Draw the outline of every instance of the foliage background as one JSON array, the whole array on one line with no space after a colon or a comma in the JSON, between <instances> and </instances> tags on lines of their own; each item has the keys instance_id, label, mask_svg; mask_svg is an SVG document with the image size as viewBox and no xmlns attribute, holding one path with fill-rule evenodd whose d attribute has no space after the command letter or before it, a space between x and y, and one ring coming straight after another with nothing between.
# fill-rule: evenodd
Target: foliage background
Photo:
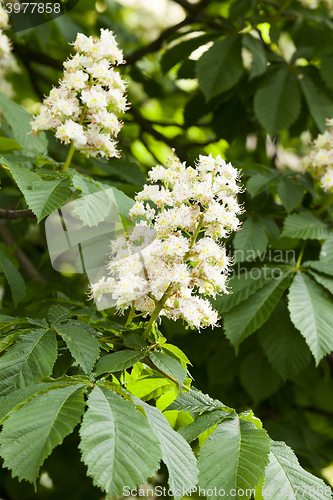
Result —
<instances>
[{"instance_id":1,"label":"foliage background","mask_svg":"<svg viewBox=\"0 0 333 500\"><path fill-rule=\"evenodd\" d=\"M277 262L277 266L293 273L299 269L300 262L318 260L315 297L302 297L302 284L294 285L294 310L293 323L287 310L290 281L270 295L255 293L257 287L266 285L250 278L241 284L245 292L233 293L240 306L223 298L217 304L223 317L224 328L199 332L187 330L179 323L163 321L161 329L167 338L182 349L193 363L192 373L196 387L240 411L252 408L273 439L284 441L294 449L303 467L315 474L332 482L329 466L333 461L333 382L332 333L333 253L331 196L322 192L310 175L301 173L298 159L308 132L314 137L325 128L324 119L333 117L333 23L324 2L313 12L296 0L284 2L241 0L223 2L205 0L195 3L179 0L167 3L80 0L78 4L65 16L32 29L10 34L22 72L11 77L17 95L16 100L32 113L37 113L42 99L62 75L62 65L78 32L97 36L101 27L113 30L128 62L120 70L129 82L128 97L131 107L124 117L125 124L120 134L121 159L104 162L89 160L76 153L72 164L78 171L117 188L132 198L141 187L150 167L164 162L173 147L181 159L191 165L199 154L221 154L242 170L247 191L242 195L246 210L242 231L235 236L230 250L254 251L262 258L254 262L235 262L235 272L271 264L282 251L284 261L294 256L295 262ZM4 315L43 317L43 308L64 296L82 301L88 289L86 277L57 272L50 266L43 225L30 218L20 218L9 221L4 218L0 226L0 250L20 271L26 282L26 292L15 309L4 274L0 276L3 291L2 304ZM77 449L78 435L74 432L47 458L42 470L51 476L54 488L41 480L36 494L30 486L12 479L6 469L0 469L0 496L5 500L44 498L81 499L102 497L87 477ZM1 208L26 208L18 190L6 173L1 169ZM326 347L317 357L318 367L303 338L315 330L318 338L326 340ZM67 149L48 134L50 156L59 162L66 160ZM247 331L237 353L231 344L242 329ZM305 322L313 325L314 330L307 334ZM248 36L251 29L257 33L257 38ZM9 133L4 122L1 134ZM205 50L214 41L213 50Z\"/></svg>"}]
</instances>

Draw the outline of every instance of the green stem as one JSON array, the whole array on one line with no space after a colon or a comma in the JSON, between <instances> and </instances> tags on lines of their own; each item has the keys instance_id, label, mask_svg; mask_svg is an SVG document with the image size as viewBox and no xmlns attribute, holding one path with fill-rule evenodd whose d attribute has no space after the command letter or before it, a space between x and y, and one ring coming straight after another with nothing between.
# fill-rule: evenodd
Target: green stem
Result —
<instances>
[{"instance_id":1,"label":"green stem","mask_svg":"<svg viewBox=\"0 0 333 500\"><path fill-rule=\"evenodd\" d=\"M142 359L141 362L145 364L159 373L174 383L179 386L179 384L177 380L171 375L162 371L153 363L148 359L146 358ZM188 391L192 390L190 388L184 385L182 385L182 389Z\"/></svg>"},{"instance_id":2,"label":"green stem","mask_svg":"<svg viewBox=\"0 0 333 500\"><path fill-rule=\"evenodd\" d=\"M132 321L135 313L135 304L133 300L129 315L125 324L125 328L126 327L131 324Z\"/></svg>"},{"instance_id":3,"label":"green stem","mask_svg":"<svg viewBox=\"0 0 333 500\"><path fill-rule=\"evenodd\" d=\"M173 286L173 284L169 284L169 285L166 291L158 303L158 305L151 316L149 321L143 333L143 339L145 340L147 339L153 325L168 298L172 292Z\"/></svg>"},{"instance_id":4,"label":"green stem","mask_svg":"<svg viewBox=\"0 0 333 500\"><path fill-rule=\"evenodd\" d=\"M299 269L303 256L306 244L306 240L304 240L302 245L298 258L296 265L296 269L299 270Z\"/></svg>"},{"instance_id":5,"label":"green stem","mask_svg":"<svg viewBox=\"0 0 333 500\"><path fill-rule=\"evenodd\" d=\"M66 161L62 169L62 171L66 171L67 170L69 166L74 153L76 150L72 142L70 148L70 149L66 159ZM80 117L80 119L79 124L82 125L84 121L87 111L87 106L85 103Z\"/></svg>"}]
</instances>

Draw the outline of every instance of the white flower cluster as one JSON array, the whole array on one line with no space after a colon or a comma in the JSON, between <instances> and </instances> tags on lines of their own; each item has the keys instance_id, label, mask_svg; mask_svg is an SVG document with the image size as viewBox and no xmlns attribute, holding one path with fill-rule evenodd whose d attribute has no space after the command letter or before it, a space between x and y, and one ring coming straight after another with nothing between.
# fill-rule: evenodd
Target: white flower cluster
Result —
<instances>
[{"instance_id":1,"label":"white flower cluster","mask_svg":"<svg viewBox=\"0 0 333 500\"><path fill-rule=\"evenodd\" d=\"M333 7L333 0L298 0L303 6L313 10L319 7L319 5L323 4L328 9L332 9Z\"/></svg>"},{"instance_id":2,"label":"white flower cluster","mask_svg":"<svg viewBox=\"0 0 333 500\"><path fill-rule=\"evenodd\" d=\"M187 167L174 156L168 159L167 167L158 166L152 169L149 175L151 183L159 183L144 186L143 190L136 196L136 202L130 211L131 218L141 217L140 222L135 225L132 232L126 237L120 237L111 243L110 276L93 285L91 289L91 296L97 300L104 293L111 293L118 309L122 311L134 304L136 310L146 316L162 305L160 314L174 320L182 318L192 327L198 328L217 324L218 316L208 299L199 295L215 297L218 293L227 293L227 283L228 269L231 259L227 256L225 246L220 243L218 239L227 237L231 232L239 229L240 223L237 217L243 211L237 200L237 194L241 189L238 185L239 171L226 162L219 156L215 159L211 156L200 156L196 168ZM155 209L149 205L149 201L154 203Z\"/></svg>"},{"instance_id":3,"label":"white flower cluster","mask_svg":"<svg viewBox=\"0 0 333 500\"><path fill-rule=\"evenodd\" d=\"M11 52L11 42L8 36L3 33L3 31L9 28L9 18L7 13L3 6L3 2L0 1L0 92L6 95L11 100L15 95L13 88L11 83L6 80L6 75L13 73L19 73L20 71L16 59Z\"/></svg>"},{"instance_id":4,"label":"white flower cluster","mask_svg":"<svg viewBox=\"0 0 333 500\"><path fill-rule=\"evenodd\" d=\"M74 147L86 155L95 157L99 155L106 158L119 155L116 149L116 142L112 139L117 136L122 124L118 119L119 114L127 109L127 102L124 94L126 85L112 65L124 63L122 53L118 48L113 33L106 29L101 29L100 39L96 40L79 33L74 44L76 54L64 62L64 75L58 88L53 88L48 96L44 101L45 108L42 113L34 117L31 123L32 130L35 135L42 130L53 130L57 138L66 143L72 143Z\"/></svg>"},{"instance_id":5,"label":"white flower cluster","mask_svg":"<svg viewBox=\"0 0 333 500\"><path fill-rule=\"evenodd\" d=\"M327 119L326 121L328 128L323 134L319 134L317 138L312 143L311 148L308 154L302 158L302 165L304 170L308 170L314 174L315 176L319 178L321 187L326 191L327 190L333 189L333 119Z\"/></svg>"}]
</instances>

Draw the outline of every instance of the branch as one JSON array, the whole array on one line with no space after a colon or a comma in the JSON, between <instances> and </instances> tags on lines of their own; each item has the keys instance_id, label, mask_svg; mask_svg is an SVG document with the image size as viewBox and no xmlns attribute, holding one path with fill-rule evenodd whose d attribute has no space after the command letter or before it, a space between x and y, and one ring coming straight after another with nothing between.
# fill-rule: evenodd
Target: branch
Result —
<instances>
[{"instance_id":1,"label":"branch","mask_svg":"<svg viewBox=\"0 0 333 500\"><path fill-rule=\"evenodd\" d=\"M21 249L17 248L15 255L22 267L26 273L30 278L40 282L45 283L44 279ZM17 245L11 233L8 228L4 225L0 225L0 235L3 241L9 246Z\"/></svg>"},{"instance_id":2,"label":"branch","mask_svg":"<svg viewBox=\"0 0 333 500\"><path fill-rule=\"evenodd\" d=\"M156 139L163 142L169 146L171 148L173 148L175 144L173 140L166 137L162 134L153 128L151 122L143 117L142 116L135 108L131 107L127 112L131 114L136 122L140 125L142 130L149 133L150 134Z\"/></svg>"},{"instance_id":3,"label":"branch","mask_svg":"<svg viewBox=\"0 0 333 500\"><path fill-rule=\"evenodd\" d=\"M9 219L30 218L36 218L36 217L30 209L19 210L5 209L0 209L0 219Z\"/></svg>"}]
</instances>

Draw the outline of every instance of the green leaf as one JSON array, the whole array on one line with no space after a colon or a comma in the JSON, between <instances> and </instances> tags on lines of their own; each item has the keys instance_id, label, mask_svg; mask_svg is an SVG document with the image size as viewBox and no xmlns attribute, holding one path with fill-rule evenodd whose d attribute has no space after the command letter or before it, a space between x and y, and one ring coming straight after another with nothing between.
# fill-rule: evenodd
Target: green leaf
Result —
<instances>
[{"instance_id":1,"label":"green leaf","mask_svg":"<svg viewBox=\"0 0 333 500\"><path fill-rule=\"evenodd\" d=\"M224 329L227 337L235 347L237 351L241 342L255 331L266 322L286 289L289 285L291 280L290 272L281 272L281 276L271 281L262 288L255 294L229 311L224 316Z\"/></svg>"},{"instance_id":2,"label":"green leaf","mask_svg":"<svg viewBox=\"0 0 333 500\"><path fill-rule=\"evenodd\" d=\"M4 252L0 248L0 265L3 272L7 280L11 290L14 303L16 308L19 301L23 299L26 294L26 288L25 283L21 275L12 262L5 256Z\"/></svg>"},{"instance_id":3,"label":"green leaf","mask_svg":"<svg viewBox=\"0 0 333 500\"><path fill-rule=\"evenodd\" d=\"M144 354L141 352L130 350L125 350L112 353L107 355L101 358L96 365L95 370L96 376L109 372L115 372L124 370L132 366L143 358Z\"/></svg>"},{"instance_id":4,"label":"green leaf","mask_svg":"<svg viewBox=\"0 0 333 500\"><path fill-rule=\"evenodd\" d=\"M24 196L26 203L36 216L38 222L61 206L67 201L70 191L70 179L59 179L48 181L44 181L36 174L26 168L11 162L0 156L0 162L7 166L17 185Z\"/></svg>"},{"instance_id":5,"label":"green leaf","mask_svg":"<svg viewBox=\"0 0 333 500\"><path fill-rule=\"evenodd\" d=\"M180 428L178 432L189 443L196 439L199 435L213 427L215 425L219 423L229 416L231 414L221 409L216 409L211 411L205 412L198 416L195 421L187 425Z\"/></svg>"},{"instance_id":6,"label":"green leaf","mask_svg":"<svg viewBox=\"0 0 333 500\"><path fill-rule=\"evenodd\" d=\"M254 78L261 75L266 72L267 68L267 56L262 42L256 38L255 38L249 34L243 34L242 40L243 46L249 50L252 54L252 61L249 79L250 81Z\"/></svg>"},{"instance_id":7,"label":"green leaf","mask_svg":"<svg viewBox=\"0 0 333 500\"><path fill-rule=\"evenodd\" d=\"M320 72L321 76L325 82L328 88L333 89L333 55L331 55L322 58Z\"/></svg>"},{"instance_id":8,"label":"green leaf","mask_svg":"<svg viewBox=\"0 0 333 500\"><path fill-rule=\"evenodd\" d=\"M299 329L306 341L316 361L317 366L323 356L332 351L333 335L332 327L333 321L333 301L328 298L323 292L323 288L315 282L303 272L297 272L290 288L288 299L289 301L288 305L291 319L297 329Z\"/></svg>"},{"instance_id":9,"label":"green leaf","mask_svg":"<svg viewBox=\"0 0 333 500\"><path fill-rule=\"evenodd\" d=\"M319 260L325 262L329 262L333 264L333 235L332 235L324 242L321 248L320 254L319 256Z\"/></svg>"},{"instance_id":10,"label":"green leaf","mask_svg":"<svg viewBox=\"0 0 333 500\"><path fill-rule=\"evenodd\" d=\"M306 239L324 239L332 234L332 229L309 211L305 211L300 213L288 215L284 223L283 231L280 237L286 237Z\"/></svg>"},{"instance_id":11,"label":"green leaf","mask_svg":"<svg viewBox=\"0 0 333 500\"><path fill-rule=\"evenodd\" d=\"M333 277L329 277L324 275L319 274L315 272L309 271L311 275L318 283L324 287L332 294L333 294Z\"/></svg>"},{"instance_id":12,"label":"green leaf","mask_svg":"<svg viewBox=\"0 0 333 500\"><path fill-rule=\"evenodd\" d=\"M22 146L16 141L12 139L4 137L0 137L0 153L9 152L7 151L16 150L22 149Z\"/></svg>"},{"instance_id":13,"label":"green leaf","mask_svg":"<svg viewBox=\"0 0 333 500\"><path fill-rule=\"evenodd\" d=\"M188 40L182 41L176 45L166 51L163 55L161 59L161 68L164 75L166 73L179 62L184 60L188 58L193 51L200 47L204 45L212 39L212 34L205 34L194 37Z\"/></svg>"},{"instance_id":14,"label":"green leaf","mask_svg":"<svg viewBox=\"0 0 333 500\"><path fill-rule=\"evenodd\" d=\"M226 294L219 296L212 302L214 307L218 310L219 314L223 314L239 304L255 293L259 289L273 279L272 272L270 268L266 274L266 268L264 273L260 272L259 276L252 277L251 269L231 277L228 284L231 289L231 293L227 296Z\"/></svg>"},{"instance_id":15,"label":"green leaf","mask_svg":"<svg viewBox=\"0 0 333 500\"><path fill-rule=\"evenodd\" d=\"M234 238L233 242L235 250L234 255L235 262L242 262L252 260L258 257L265 251L268 243L268 239L265 228L261 221L257 218L250 216L243 223L241 231L237 232Z\"/></svg>"},{"instance_id":16,"label":"green leaf","mask_svg":"<svg viewBox=\"0 0 333 500\"><path fill-rule=\"evenodd\" d=\"M41 394L27 402L22 408L10 415L4 423L2 432L0 436L0 454L4 461L4 466L12 470L12 475L17 476L19 480L25 479L35 484L40 467L56 446L62 443L63 439L72 432L84 412L85 404L83 396L84 390L83 383L55 389Z\"/></svg>"},{"instance_id":17,"label":"green leaf","mask_svg":"<svg viewBox=\"0 0 333 500\"><path fill-rule=\"evenodd\" d=\"M162 348L163 352L165 351L169 352L178 359L182 362L183 362L183 366L188 364L192 366L192 364L188 358L183 351L176 346L168 343L164 343Z\"/></svg>"},{"instance_id":18,"label":"green leaf","mask_svg":"<svg viewBox=\"0 0 333 500\"><path fill-rule=\"evenodd\" d=\"M136 398L133 398L136 405L140 405L145 412L149 423L154 432L155 432L161 447L163 461L166 465L169 473L168 482L169 486L174 493L174 499L179 500L184 497L183 489L187 490L197 484L198 474L196 459L191 448L188 443L179 433L172 429L168 421L158 408L153 407Z\"/></svg>"},{"instance_id":19,"label":"green leaf","mask_svg":"<svg viewBox=\"0 0 333 500\"><path fill-rule=\"evenodd\" d=\"M154 351L150 353L150 357L151 361L155 364L155 366L164 372L169 374L173 376L177 381L179 385L179 392L181 392L183 384L187 375L186 371L180 363L172 357L162 352Z\"/></svg>"},{"instance_id":20,"label":"green leaf","mask_svg":"<svg viewBox=\"0 0 333 500\"><path fill-rule=\"evenodd\" d=\"M213 399L207 395L193 389L189 390L191 391L181 393L166 409L166 411L172 410L193 412L212 411L218 408L222 408L223 404L218 401Z\"/></svg>"},{"instance_id":21,"label":"green leaf","mask_svg":"<svg viewBox=\"0 0 333 500\"><path fill-rule=\"evenodd\" d=\"M119 395L107 388L95 386L88 399L89 408L84 417L80 431L81 441L80 446L83 461L88 466L88 473L93 479L94 484L106 491L108 497L122 494L124 485L134 489L137 484L145 483L147 477L154 475L159 466L159 461L161 457L161 452L157 437L140 411L136 409L133 403L125 400Z\"/></svg>"},{"instance_id":22,"label":"green leaf","mask_svg":"<svg viewBox=\"0 0 333 500\"><path fill-rule=\"evenodd\" d=\"M15 341L14 345L10 347L0 359L0 395L4 395L14 390L20 389L38 382L43 377L50 375L57 356L57 346L54 331L45 329L39 329L18 336Z\"/></svg>"},{"instance_id":23,"label":"green leaf","mask_svg":"<svg viewBox=\"0 0 333 500\"><path fill-rule=\"evenodd\" d=\"M8 394L1 398L0 415L0 424L14 411L18 410L22 406L31 399L37 395L54 388L54 386L47 382L48 383L40 383L28 386Z\"/></svg>"},{"instance_id":24,"label":"green leaf","mask_svg":"<svg viewBox=\"0 0 333 500\"><path fill-rule=\"evenodd\" d=\"M289 313L285 305L280 302L267 321L258 331L259 341L269 361L273 367L281 376L285 380L293 377L309 364L311 357L310 352L303 338L290 320Z\"/></svg>"},{"instance_id":25,"label":"green leaf","mask_svg":"<svg viewBox=\"0 0 333 500\"><path fill-rule=\"evenodd\" d=\"M137 397L146 401L159 397L163 394L171 389L174 384L169 380L165 377L146 376L134 381L127 384L127 390Z\"/></svg>"},{"instance_id":26,"label":"green leaf","mask_svg":"<svg viewBox=\"0 0 333 500\"><path fill-rule=\"evenodd\" d=\"M216 487L219 495L207 494L207 498L214 498L249 499L264 473L265 468L268 462L268 457L270 446L270 441L265 430L256 428L253 423L240 419L236 416L235 418L224 420L207 439L200 450L198 462L199 470L199 485L202 489L214 491Z\"/></svg>"},{"instance_id":27,"label":"green leaf","mask_svg":"<svg viewBox=\"0 0 333 500\"><path fill-rule=\"evenodd\" d=\"M196 75L199 81L200 87L205 96L207 101L216 95L220 94L232 87L237 83L242 75L243 71L241 52L241 39L238 35L234 35L222 40L215 41L212 47L201 56L197 63L196 70Z\"/></svg>"},{"instance_id":28,"label":"green leaf","mask_svg":"<svg viewBox=\"0 0 333 500\"><path fill-rule=\"evenodd\" d=\"M267 130L271 137L274 137L280 130L288 128L297 118L301 109L301 98L299 89L294 74L285 66L274 72L257 91L254 98L254 112L262 126Z\"/></svg>"},{"instance_id":29,"label":"green leaf","mask_svg":"<svg viewBox=\"0 0 333 500\"><path fill-rule=\"evenodd\" d=\"M72 312L67 308L58 304L52 305L48 312L48 319L51 324L59 323L68 319L72 316Z\"/></svg>"},{"instance_id":30,"label":"green leaf","mask_svg":"<svg viewBox=\"0 0 333 500\"><path fill-rule=\"evenodd\" d=\"M96 167L106 173L110 175L115 175L123 179L131 184L137 185L141 185L145 183L145 176L136 163L132 162L122 156L121 158L114 158L110 159L106 162L102 161L92 158L91 157L89 161Z\"/></svg>"},{"instance_id":31,"label":"green leaf","mask_svg":"<svg viewBox=\"0 0 333 500\"><path fill-rule=\"evenodd\" d=\"M326 118L333 118L333 103L327 96L313 81L309 76L304 74L302 78L299 81L308 106L310 112L320 132L322 133L326 130L326 126L325 122Z\"/></svg>"},{"instance_id":32,"label":"green leaf","mask_svg":"<svg viewBox=\"0 0 333 500\"><path fill-rule=\"evenodd\" d=\"M331 488L326 486L324 481L306 471L300 466L297 458L292 449L283 442L271 441L271 450L269 454L269 463L266 468L263 489L265 500L271 499L272 500L312 500L327 500L332 499Z\"/></svg>"},{"instance_id":33,"label":"green leaf","mask_svg":"<svg viewBox=\"0 0 333 500\"><path fill-rule=\"evenodd\" d=\"M54 329L63 339L66 343L68 348L76 362L81 366L85 373L89 374L91 371L99 355L99 343L96 337L95 337L83 328L76 326L55 325Z\"/></svg>"},{"instance_id":34,"label":"green leaf","mask_svg":"<svg viewBox=\"0 0 333 500\"><path fill-rule=\"evenodd\" d=\"M304 196L304 191L302 187L293 179L289 177L282 177L279 185L278 186L278 194L285 208L290 212L301 203Z\"/></svg>"},{"instance_id":35,"label":"green leaf","mask_svg":"<svg viewBox=\"0 0 333 500\"><path fill-rule=\"evenodd\" d=\"M250 352L246 356L244 360L242 361L239 372L239 376L241 383L251 397L256 402L264 400L276 392L280 384L281 380L278 374L270 365L261 350L257 349L256 351Z\"/></svg>"},{"instance_id":36,"label":"green leaf","mask_svg":"<svg viewBox=\"0 0 333 500\"><path fill-rule=\"evenodd\" d=\"M306 263L303 263L302 266L307 267L309 266L317 271L333 276L333 267L331 262L329 261L324 261L318 260L320 261L310 261Z\"/></svg>"},{"instance_id":37,"label":"green leaf","mask_svg":"<svg viewBox=\"0 0 333 500\"><path fill-rule=\"evenodd\" d=\"M134 331L127 331L122 334L124 345L129 348L140 350L143 349L147 349L148 347L147 343L143 340L142 335L142 334L137 333Z\"/></svg>"},{"instance_id":38,"label":"green leaf","mask_svg":"<svg viewBox=\"0 0 333 500\"><path fill-rule=\"evenodd\" d=\"M274 172L265 174L260 173L256 174L250 177L246 185L247 192L253 197L262 192L266 187L277 184L279 180L279 176L277 172Z\"/></svg>"},{"instance_id":39,"label":"green leaf","mask_svg":"<svg viewBox=\"0 0 333 500\"><path fill-rule=\"evenodd\" d=\"M4 94L0 93L0 107L5 118L12 129L15 139L22 147L37 153L46 153L48 148L48 143L45 132L41 132L39 137L33 135L31 130L30 121L32 119L32 115L21 106L13 101L8 99Z\"/></svg>"},{"instance_id":40,"label":"green leaf","mask_svg":"<svg viewBox=\"0 0 333 500\"><path fill-rule=\"evenodd\" d=\"M118 190L116 188L104 185L100 185L100 190L92 194L83 196L74 201L75 206L73 214L80 218L84 226L97 226L100 222L104 221L106 216L114 206L115 203L119 213L119 214L129 221L129 210L133 207L134 201Z\"/></svg>"}]
</instances>

